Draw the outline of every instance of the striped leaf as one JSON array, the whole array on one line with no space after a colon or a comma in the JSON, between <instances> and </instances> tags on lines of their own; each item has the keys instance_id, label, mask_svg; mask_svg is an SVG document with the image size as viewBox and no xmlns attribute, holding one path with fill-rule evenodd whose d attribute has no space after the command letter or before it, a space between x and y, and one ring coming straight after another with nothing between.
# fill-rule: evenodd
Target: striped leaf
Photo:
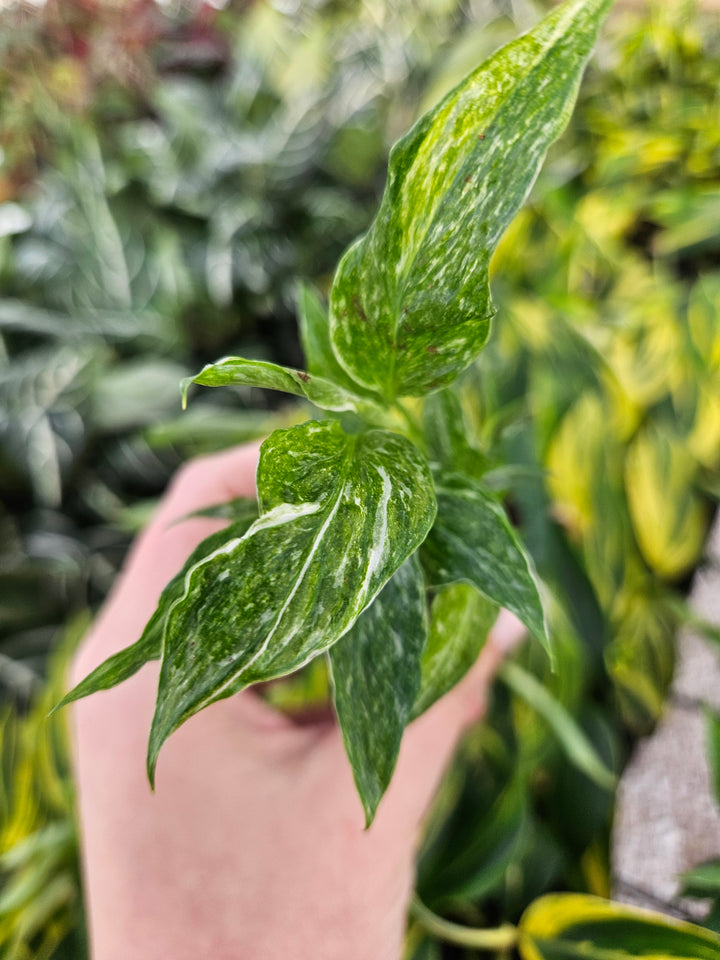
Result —
<instances>
[{"instance_id":1,"label":"striped leaf","mask_svg":"<svg viewBox=\"0 0 720 960\"><path fill-rule=\"evenodd\" d=\"M132 676L146 663L160 658L164 625L169 611L173 605L183 594L186 574L199 562L222 546L226 541L243 536L257 515L257 509L254 503L246 498L238 498L227 507L232 507L233 515L243 517L222 530L215 532L201 542L191 554L181 570L167 585L160 596L157 608L148 622L139 640L107 659L71 690L54 709L64 706L98 691L110 689ZM198 511L197 515L207 515L207 511Z\"/></svg>"},{"instance_id":2,"label":"striped leaf","mask_svg":"<svg viewBox=\"0 0 720 960\"><path fill-rule=\"evenodd\" d=\"M288 674L340 640L400 565L418 548L433 522L436 507L428 465L412 444L400 436L377 429L349 436L334 421L311 422L274 433L262 446L257 478L261 516L244 535L229 541L186 573L183 595L170 610L165 627L162 668L148 754L148 769L151 780L161 744L182 722L206 706L253 683Z\"/></svg>"},{"instance_id":3,"label":"striped leaf","mask_svg":"<svg viewBox=\"0 0 720 960\"><path fill-rule=\"evenodd\" d=\"M379 212L368 233L347 250L337 269L331 293L331 340L338 359L355 380L390 399L403 395L420 395L450 383L478 354L487 340L492 312L487 269L496 244L527 196L548 148L567 125L581 76L601 22L613 0L568 0L527 34L508 45L469 75L395 145L390 156L387 184Z\"/></svg>"},{"instance_id":4,"label":"striped leaf","mask_svg":"<svg viewBox=\"0 0 720 960\"><path fill-rule=\"evenodd\" d=\"M347 634L331 648L329 655L332 675L334 704L356 784L365 811L367 827L372 822L379 803L390 781L398 756L401 740L420 686L420 660L427 633L425 587L422 569L415 554L400 568Z\"/></svg>"},{"instance_id":5,"label":"striped leaf","mask_svg":"<svg viewBox=\"0 0 720 960\"><path fill-rule=\"evenodd\" d=\"M538 583L533 564L501 506L482 485L456 474L445 476L437 490L438 518L423 548L423 562L433 585L440 586L461 582L471 583L489 600L513 612L552 655Z\"/></svg>"},{"instance_id":6,"label":"striped leaf","mask_svg":"<svg viewBox=\"0 0 720 960\"><path fill-rule=\"evenodd\" d=\"M239 357L227 357L214 363L208 364L197 375L183 380L181 385L184 407L189 386L194 383L210 387L231 386L251 386L283 392L306 399L321 409L334 412L350 411L375 421L383 418L384 410L372 401L359 396L323 377L264 361L250 360Z\"/></svg>"},{"instance_id":7,"label":"striped leaf","mask_svg":"<svg viewBox=\"0 0 720 960\"><path fill-rule=\"evenodd\" d=\"M706 929L662 915L580 894L551 894L535 900L521 918L519 947L522 960L639 960L715 960L720 956L720 936Z\"/></svg>"}]
</instances>

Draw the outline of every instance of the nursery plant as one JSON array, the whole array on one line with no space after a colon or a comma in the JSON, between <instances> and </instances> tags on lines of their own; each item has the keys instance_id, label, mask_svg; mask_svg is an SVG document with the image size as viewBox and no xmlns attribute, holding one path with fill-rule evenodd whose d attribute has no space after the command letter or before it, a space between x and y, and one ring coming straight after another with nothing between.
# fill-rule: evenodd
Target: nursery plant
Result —
<instances>
[{"instance_id":1,"label":"nursery plant","mask_svg":"<svg viewBox=\"0 0 720 960\"><path fill-rule=\"evenodd\" d=\"M599 25L611 4L608 0L571 0L473 72L412 128L391 152L385 193L374 224L344 255L335 274L328 311L317 293L305 286L299 296L299 312L306 371L233 356L209 365L182 386L253 385L304 397L324 413L306 423L273 433L262 446L257 478L258 500L229 504L230 525L201 544L165 591L141 638L90 675L63 702L116 685L151 659L162 659L156 711L150 734L147 769L152 782L161 745L179 725L199 710L254 683L283 677L324 655L329 663L335 707L367 822L371 823L392 774L405 725L451 688L474 662L499 605L514 611L553 659L540 585L532 563L505 510L488 460L465 436L452 384L486 346L493 313L488 277L489 260L500 237L527 196L548 147L566 125ZM710 933L577 897L538 901L502 943L476 931L460 931L416 910L425 928L471 947L518 945L524 957L611 956L620 930L626 947L641 956L660 943L669 956L715 956L719 945Z\"/></svg>"},{"instance_id":2,"label":"nursery plant","mask_svg":"<svg viewBox=\"0 0 720 960\"><path fill-rule=\"evenodd\" d=\"M232 356L207 366L189 382L207 385L250 384L302 396L332 416L273 433L262 446L257 476L257 520L248 504L226 530L204 541L163 594L156 612L139 641L101 666L68 695L67 701L120 682L151 658L162 658L157 703L148 746L148 773L152 783L161 745L178 726L205 706L250 685L290 674L321 654L328 652L335 706L368 825L392 776L405 724L459 681L479 650L487 630L448 630L456 617L489 619L487 607L503 606L515 613L553 656L534 568L499 501L483 480L483 460L453 428L456 415L445 388L479 355L489 336L493 310L487 268L497 242L527 196L547 150L567 124L583 70L610 0L570 0L471 73L395 145L390 155L386 189L374 224L342 257L332 285L329 316L313 292L303 291L300 308L307 372Z\"/></svg>"}]
</instances>

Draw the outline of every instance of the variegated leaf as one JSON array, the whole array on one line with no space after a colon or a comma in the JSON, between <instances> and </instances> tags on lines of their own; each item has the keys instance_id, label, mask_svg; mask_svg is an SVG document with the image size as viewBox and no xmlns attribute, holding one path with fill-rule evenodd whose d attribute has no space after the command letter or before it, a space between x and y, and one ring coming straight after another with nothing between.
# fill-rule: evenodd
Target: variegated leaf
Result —
<instances>
[{"instance_id":1,"label":"variegated leaf","mask_svg":"<svg viewBox=\"0 0 720 960\"><path fill-rule=\"evenodd\" d=\"M185 405L188 387L193 383L214 387L225 386L251 386L274 390L305 398L322 409L334 412L352 411L372 421L383 420L384 410L372 401L352 393L345 388L323 377L263 361L250 360L239 357L227 357L214 363L206 365L196 376L182 380L183 405Z\"/></svg>"},{"instance_id":2,"label":"variegated leaf","mask_svg":"<svg viewBox=\"0 0 720 960\"><path fill-rule=\"evenodd\" d=\"M275 432L262 446L257 478L261 515L244 536L229 541L186 573L183 596L171 609L166 623L158 698L149 745L148 768L151 779L160 745L183 721L206 706L253 683L288 674L341 639L395 571L419 547L434 519L436 507L428 466L416 448L404 438L380 429L349 435L334 421L310 421L300 426Z\"/></svg>"},{"instance_id":3,"label":"variegated leaf","mask_svg":"<svg viewBox=\"0 0 720 960\"><path fill-rule=\"evenodd\" d=\"M161 656L162 636L166 618L171 607L183 594L186 573L204 558L215 551L227 541L241 536L245 533L257 515L257 505L246 498L238 498L229 505L240 519L219 531L215 532L201 542L190 555L182 569L168 584L162 592L156 609L146 626L139 640L112 656L102 663L68 693L55 709L99 691L109 689L130 678L148 661L157 659ZM203 515L202 510L195 515Z\"/></svg>"},{"instance_id":4,"label":"variegated leaf","mask_svg":"<svg viewBox=\"0 0 720 960\"><path fill-rule=\"evenodd\" d=\"M418 558L414 554L395 574L350 630L329 652L335 708L358 792L365 811L367 826L372 822L379 803L389 783L397 761L401 740L420 686L420 660L427 633L427 625L424 578Z\"/></svg>"},{"instance_id":5,"label":"variegated leaf","mask_svg":"<svg viewBox=\"0 0 720 960\"><path fill-rule=\"evenodd\" d=\"M432 601L428 639L421 658L421 688L413 708L413 716L417 717L457 684L476 661L498 613L498 606L486 598L472 584L456 583L440 590Z\"/></svg>"},{"instance_id":6,"label":"variegated leaf","mask_svg":"<svg viewBox=\"0 0 720 960\"><path fill-rule=\"evenodd\" d=\"M524 913L520 923L519 952L523 960L630 960L642 958L646 960L716 960L720 955L720 935L707 929L660 914L582 894L550 894L535 900Z\"/></svg>"},{"instance_id":7,"label":"variegated leaf","mask_svg":"<svg viewBox=\"0 0 720 960\"><path fill-rule=\"evenodd\" d=\"M448 384L479 353L487 339L492 312L487 268L496 243L528 195L547 149L567 124L583 70L601 23L613 0L569 0L546 17L534 30L503 48L460 83L395 145L390 156L387 184L379 212L368 233L350 247L339 264L331 292L331 338L336 355L353 379L391 399L403 395L420 395Z\"/></svg>"},{"instance_id":8,"label":"variegated leaf","mask_svg":"<svg viewBox=\"0 0 720 960\"><path fill-rule=\"evenodd\" d=\"M437 489L438 515L437 520L423 548L423 561L432 585L440 586L458 582L470 583L491 601L513 612L537 638L553 657L546 626L543 607L534 566L501 506L481 484L456 474L444 477Z\"/></svg>"}]
</instances>

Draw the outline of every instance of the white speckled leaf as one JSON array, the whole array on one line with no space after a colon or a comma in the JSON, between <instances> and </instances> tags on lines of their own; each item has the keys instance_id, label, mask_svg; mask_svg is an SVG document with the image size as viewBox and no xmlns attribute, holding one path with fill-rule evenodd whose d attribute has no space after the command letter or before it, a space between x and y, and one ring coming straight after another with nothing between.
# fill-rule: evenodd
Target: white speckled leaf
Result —
<instances>
[{"instance_id":1,"label":"white speckled leaf","mask_svg":"<svg viewBox=\"0 0 720 960\"><path fill-rule=\"evenodd\" d=\"M329 652L335 707L357 789L365 811L367 827L371 824L380 801L389 783L397 761L401 740L420 686L420 660L427 633L427 624L424 577L416 554L405 562L349 631Z\"/></svg>"},{"instance_id":2,"label":"white speckled leaf","mask_svg":"<svg viewBox=\"0 0 720 960\"><path fill-rule=\"evenodd\" d=\"M243 536L229 542L186 573L183 597L172 607L166 622L158 697L149 744L148 768L151 779L160 745L182 722L206 706L253 683L288 674L342 638L395 571L418 548L434 520L436 505L428 466L416 448L405 438L381 429L349 435L334 421L311 421L294 428L274 432L262 446L257 478L261 516Z\"/></svg>"},{"instance_id":3,"label":"white speckled leaf","mask_svg":"<svg viewBox=\"0 0 720 960\"><path fill-rule=\"evenodd\" d=\"M371 420L383 418L383 410L372 401L352 393L343 387L323 377L263 361L250 360L239 357L228 357L206 366L196 376L182 380L183 405L191 383L214 387L235 385L252 386L279 391L306 399L322 409L335 412L352 411Z\"/></svg>"},{"instance_id":4,"label":"white speckled leaf","mask_svg":"<svg viewBox=\"0 0 720 960\"><path fill-rule=\"evenodd\" d=\"M428 639L421 658L421 688L413 708L413 717L417 717L455 686L475 663L498 613L498 606L486 598L472 584L456 583L439 590L431 605Z\"/></svg>"},{"instance_id":5,"label":"white speckled leaf","mask_svg":"<svg viewBox=\"0 0 720 960\"><path fill-rule=\"evenodd\" d=\"M513 612L545 647L552 659L553 653L546 626L543 607L534 566L501 506L482 485L459 475L448 475L436 489L438 508L437 520L423 547L423 562L431 584L438 586L459 582L470 583L491 601Z\"/></svg>"},{"instance_id":6,"label":"white speckled leaf","mask_svg":"<svg viewBox=\"0 0 720 960\"><path fill-rule=\"evenodd\" d=\"M183 594L185 575L192 567L218 548L229 539L237 538L245 533L257 515L256 503L246 498L238 498L226 507L232 508L232 515L241 517L236 522L204 539L189 556L182 569L168 584L161 593L156 610L151 617L138 641L107 659L71 690L60 702L55 709L99 691L110 689L132 676L146 663L160 658L161 654L163 629L168 612L172 606Z\"/></svg>"},{"instance_id":7,"label":"white speckled leaf","mask_svg":"<svg viewBox=\"0 0 720 960\"><path fill-rule=\"evenodd\" d=\"M331 293L331 342L342 365L355 380L391 399L403 395L420 395L448 384L479 353L487 339L492 312L487 268L496 243L528 195L549 145L559 136L569 119L581 76L601 22L613 0L569 0L545 18L534 30L503 48L458 85L396 144L390 156L387 184L379 212L368 233L347 250L338 268Z\"/></svg>"}]
</instances>

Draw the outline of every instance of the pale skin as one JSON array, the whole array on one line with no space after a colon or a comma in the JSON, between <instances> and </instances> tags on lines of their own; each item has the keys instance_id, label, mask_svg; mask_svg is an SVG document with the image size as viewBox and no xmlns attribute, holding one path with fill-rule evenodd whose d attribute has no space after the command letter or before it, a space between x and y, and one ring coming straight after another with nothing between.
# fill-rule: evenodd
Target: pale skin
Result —
<instances>
[{"instance_id":1,"label":"pale skin","mask_svg":"<svg viewBox=\"0 0 720 960\"><path fill-rule=\"evenodd\" d=\"M482 714L489 683L504 653L523 633L513 616L502 613L477 664L461 684L407 729L394 779L368 832L337 727L328 719L302 725L274 711L249 690L215 704L187 722L165 745L158 764L156 793L152 795L145 774L145 751L156 691L157 665L152 663L117 688L88 698L74 706L75 758L92 960L339 960L399 960L413 882L414 858L421 822L461 732ZM192 511L238 496L254 496L258 446L247 446L191 462L179 472L150 524L135 544L117 584L75 660L72 680L77 682L104 659L135 640L154 609L160 592L198 542L222 524L198 518L176 522Z\"/></svg>"}]
</instances>

